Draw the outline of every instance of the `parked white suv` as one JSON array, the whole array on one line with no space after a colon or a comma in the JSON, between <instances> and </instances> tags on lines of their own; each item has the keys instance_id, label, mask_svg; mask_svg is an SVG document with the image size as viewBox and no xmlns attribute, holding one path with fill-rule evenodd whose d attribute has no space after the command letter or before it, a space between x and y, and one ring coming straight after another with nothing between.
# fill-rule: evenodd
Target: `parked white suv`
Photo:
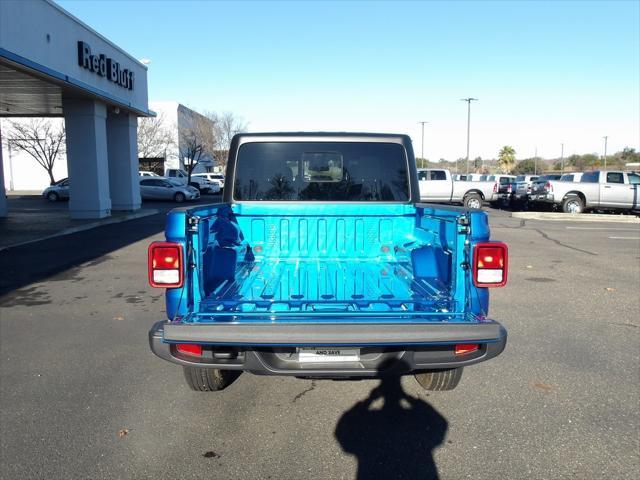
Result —
<instances>
[{"instance_id":1,"label":"parked white suv","mask_svg":"<svg viewBox=\"0 0 640 480\"><path fill-rule=\"evenodd\" d=\"M195 176L202 177L200 178L205 178L210 181L219 185L221 190L224 188L224 184L225 178L223 174L219 173L214 173L206 172L204 173L200 173L192 174L192 178Z\"/></svg>"},{"instance_id":2,"label":"parked white suv","mask_svg":"<svg viewBox=\"0 0 640 480\"><path fill-rule=\"evenodd\" d=\"M139 171L139 176L142 177L159 177L161 176L156 173L151 171Z\"/></svg>"},{"instance_id":3,"label":"parked white suv","mask_svg":"<svg viewBox=\"0 0 640 480\"><path fill-rule=\"evenodd\" d=\"M219 193L220 189L219 185L213 183L205 178L196 176L198 174L192 174L190 185L196 187L200 191L204 193ZM184 170L178 169L167 169L165 175L167 177L177 181L186 186L188 182L188 174Z\"/></svg>"}]
</instances>

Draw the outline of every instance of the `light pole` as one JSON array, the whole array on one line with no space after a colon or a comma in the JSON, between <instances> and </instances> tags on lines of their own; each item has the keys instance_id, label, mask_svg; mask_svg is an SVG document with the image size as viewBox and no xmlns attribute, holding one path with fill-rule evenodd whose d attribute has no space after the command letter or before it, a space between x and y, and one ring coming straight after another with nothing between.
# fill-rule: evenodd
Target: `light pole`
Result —
<instances>
[{"instance_id":1,"label":"light pole","mask_svg":"<svg viewBox=\"0 0 640 480\"><path fill-rule=\"evenodd\" d=\"M417 122L421 124L422 131L421 134L422 135L421 140L421 155L422 163L423 161L422 167L424 167L424 125L430 122L423 121L419 122Z\"/></svg>"},{"instance_id":2,"label":"light pole","mask_svg":"<svg viewBox=\"0 0 640 480\"><path fill-rule=\"evenodd\" d=\"M470 135L470 106L472 101L476 101L479 99L470 97L466 98L460 100L468 103L468 111L467 134L467 140L466 161L466 170L467 176L469 173L469 157Z\"/></svg>"},{"instance_id":3,"label":"light pole","mask_svg":"<svg viewBox=\"0 0 640 480\"><path fill-rule=\"evenodd\" d=\"M12 140L8 138L7 142L9 158L9 173L10 171L9 189L10 191L14 191L13 171L12 152L11 144Z\"/></svg>"},{"instance_id":4,"label":"light pole","mask_svg":"<svg viewBox=\"0 0 640 480\"><path fill-rule=\"evenodd\" d=\"M564 143L561 143L561 174L565 173L564 172Z\"/></svg>"},{"instance_id":5,"label":"light pole","mask_svg":"<svg viewBox=\"0 0 640 480\"><path fill-rule=\"evenodd\" d=\"M606 171L607 165L607 146L608 136L605 136L603 137L604 141L604 168Z\"/></svg>"},{"instance_id":6,"label":"light pole","mask_svg":"<svg viewBox=\"0 0 640 480\"><path fill-rule=\"evenodd\" d=\"M534 162L534 175L537 175L537 159L538 161L537 147L535 147Z\"/></svg>"}]
</instances>

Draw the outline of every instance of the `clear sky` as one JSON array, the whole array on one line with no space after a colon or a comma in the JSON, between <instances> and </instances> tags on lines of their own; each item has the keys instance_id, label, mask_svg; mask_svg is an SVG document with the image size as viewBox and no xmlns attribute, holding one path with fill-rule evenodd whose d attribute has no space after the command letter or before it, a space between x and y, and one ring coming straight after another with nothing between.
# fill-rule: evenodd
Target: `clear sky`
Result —
<instances>
[{"instance_id":1,"label":"clear sky","mask_svg":"<svg viewBox=\"0 0 640 480\"><path fill-rule=\"evenodd\" d=\"M560 156L560 144L565 143L565 155L603 151L603 135L609 135L609 153L629 146L640 149L640 1L498 2L302 2L266 2L80 1L58 0L63 7L133 55L152 60L149 69L149 100L175 100L197 110L231 111L249 121L249 131L347 130L408 133L412 136L417 156L421 152L420 121L431 122L425 126L425 157L432 159L465 157L467 109L462 97L478 97L471 107L471 157L493 158L502 145L513 145L519 158L532 157L537 146L539 156L551 158Z\"/></svg>"}]
</instances>

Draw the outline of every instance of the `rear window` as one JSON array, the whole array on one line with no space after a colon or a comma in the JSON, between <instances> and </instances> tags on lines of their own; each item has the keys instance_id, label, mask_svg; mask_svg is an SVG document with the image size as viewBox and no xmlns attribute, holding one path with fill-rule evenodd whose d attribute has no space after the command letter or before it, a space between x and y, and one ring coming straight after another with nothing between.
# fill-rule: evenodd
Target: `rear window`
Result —
<instances>
[{"instance_id":1,"label":"rear window","mask_svg":"<svg viewBox=\"0 0 640 480\"><path fill-rule=\"evenodd\" d=\"M543 175L537 178L537 182L544 182L552 180L560 180L562 176L563 175L555 174L551 174L547 175Z\"/></svg>"},{"instance_id":2,"label":"rear window","mask_svg":"<svg viewBox=\"0 0 640 480\"><path fill-rule=\"evenodd\" d=\"M240 201L374 201L407 202L409 198L409 186L406 154L403 145L389 143L341 142L254 142L241 145L237 158L233 198Z\"/></svg>"},{"instance_id":3,"label":"rear window","mask_svg":"<svg viewBox=\"0 0 640 480\"><path fill-rule=\"evenodd\" d=\"M599 174L598 170L593 172L587 172L582 175L581 179L581 183L598 183L599 179Z\"/></svg>"}]
</instances>

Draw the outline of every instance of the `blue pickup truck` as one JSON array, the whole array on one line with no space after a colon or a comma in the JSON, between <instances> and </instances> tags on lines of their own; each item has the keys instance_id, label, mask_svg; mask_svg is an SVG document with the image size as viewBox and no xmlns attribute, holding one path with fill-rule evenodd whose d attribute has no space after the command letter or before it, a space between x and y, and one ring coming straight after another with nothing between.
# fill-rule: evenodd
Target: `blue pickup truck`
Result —
<instances>
[{"instance_id":1,"label":"blue pickup truck","mask_svg":"<svg viewBox=\"0 0 640 480\"><path fill-rule=\"evenodd\" d=\"M243 370L256 374L335 378L412 374L426 390L451 390L459 383L463 367L493 358L505 349L507 330L488 317L489 287L503 287L507 281L508 255L506 244L490 241L487 216L483 211L421 203L412 143L407 135L328 133L272 134L239 134L233 139L229 155L223 203L173 209L168 215L164 241L151 243L148 253L148 273L151 286L166 289L167 319L157 322L149 333L150 348L158 357L182 366L189 386L196 391L216 391L227 387Z\"/></svg>"}]
</instances>

